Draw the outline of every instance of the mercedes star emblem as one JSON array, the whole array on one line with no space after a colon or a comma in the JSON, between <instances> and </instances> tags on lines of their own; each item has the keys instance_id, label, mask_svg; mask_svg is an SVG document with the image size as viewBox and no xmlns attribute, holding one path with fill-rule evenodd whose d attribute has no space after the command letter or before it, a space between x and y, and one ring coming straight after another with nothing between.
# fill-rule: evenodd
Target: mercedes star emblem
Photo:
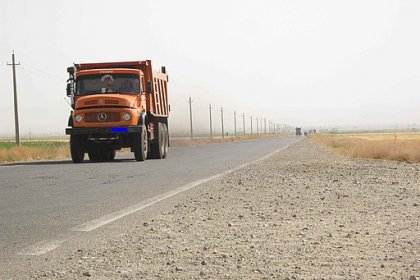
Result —
<instances>
[{"instance_id":1,"label":"mercedes star emblem","mask_svg":"<svg viewBox=\"0 0 420 280\"><path fill-rule=\"evenodd\" d=\"M101 122L105 122L107 118L107 117L106 113L100 112L102 113L98 113L97 118L97 120Z\"/></svg>"}]
</instances>

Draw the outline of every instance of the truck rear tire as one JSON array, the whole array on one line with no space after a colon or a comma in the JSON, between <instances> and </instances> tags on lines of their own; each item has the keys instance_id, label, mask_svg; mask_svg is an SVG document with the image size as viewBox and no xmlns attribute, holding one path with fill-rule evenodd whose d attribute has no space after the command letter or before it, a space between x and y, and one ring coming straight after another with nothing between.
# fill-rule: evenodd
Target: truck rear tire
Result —
<instances>
[{"instance_id":1,"label":"truck rear tire","mask_svg":"<svg viewBox=\"0 0 420 280\"><path fill-rule=\"evenodd\" d=\"M169 138L168 129L166 124L163 124L164 132L164 149L163 158L166 158L167 156L169 144Z\"/></svg>"},{"instance_id":2,"label":"truck rear tire","mask_svg":"<svg viewBox=\"0 0 420 280\"><path fill-rule=\"evenodd\" d=\"M164 154L165 139L164 134L164 124L159 122L158 124L157 131L157 137L153 142L151 146L151 152L150 150L151 158L156 159L162 159Z\"/></svg>"},{"instance_id":3,"label":"truck rear tire","mask_svg":"<svg viewBox=\"0 0 420 280\"><path fill-rule=\"evenodd\" d=\"M93 149L88 151L88 156L90 161L95 162L99 161L99 157L98 153L96 149L94 151Z\"/></svg>"},{"instance_id":4,"label":"truck rear tire","mask_svg":"<svg viewBox=\"0 0 420 280\"><path fill-rule=\"evenodd\" d=\"M134 145L133 143L135 160L138 161L144 161L147 157L149 149L149 141L146 127L144 126L143 125L140 133L135 133L134 136Z\"/></svg>"},{"instance_id":5,"label":"truck rear tire","mask_svg":"<svg viewBox=\"0 0 420 280\"><path fill-rule=\"evenodd\" d=\"M105 161L113 161L116 155L116 150L117 149L110 148L102 150L102 154L104 162Z\"/></svg>"},{"instance_id":6,"label":"truck rear tire","mask_svg":"<svg viewBox=\"0 0 420 280\"><path fill-rule=\"evenodd\" d=\"M83 162L84 158L84 149L83 151L84 139L81 135L71 135L70 138L70 148L71 156L73 163L79 163Z\"/></svg>"}]
</instances>

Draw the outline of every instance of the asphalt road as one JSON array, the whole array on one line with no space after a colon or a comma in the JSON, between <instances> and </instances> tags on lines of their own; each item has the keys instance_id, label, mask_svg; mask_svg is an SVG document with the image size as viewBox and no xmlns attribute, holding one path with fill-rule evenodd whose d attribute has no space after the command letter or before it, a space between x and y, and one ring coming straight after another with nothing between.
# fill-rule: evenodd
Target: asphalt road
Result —
<instances>
[{"instance_id":1,"label":"asphalt road","mask_svg":"<svg viewBox=\"0 0 420 280\"><path fill-rule=\"evenodd\" d=\"M144 162L133 161L132 154L117 154L117 158L114 162L73 164L70 160L28 163L0 166L0 263L4 263L12 257L18 255L42 255L64 243L73 232L100 230L101 226L147 206L148 201L204 178L208 178L262 157L295 142L298 138L291 136L277 138L253 140L240 142L215 144L191 147L170 148L168 158L163 160L148 160Z\"/></svg>"}]
</instances>

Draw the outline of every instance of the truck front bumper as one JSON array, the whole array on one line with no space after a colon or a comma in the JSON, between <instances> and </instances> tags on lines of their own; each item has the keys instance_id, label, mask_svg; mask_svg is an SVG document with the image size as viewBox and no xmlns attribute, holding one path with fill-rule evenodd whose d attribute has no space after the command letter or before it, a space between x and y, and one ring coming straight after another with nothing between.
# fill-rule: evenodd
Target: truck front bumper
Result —
<instances>
[{"instance_id":1,"label":"truck front bumper","mask_svg":"<svg viewBox=\"0 0 420 280\"><path fill-rule=\"evenodd\" d=\"M139 125L138 126L118 127L105 127L83 128L66 128L65 133L66 131L66 135L79 135L83 134L87 135L92 134L122 134L133 133L137 133L141 132L142 127L143 126Z\"/></svg>"}]
</instances>

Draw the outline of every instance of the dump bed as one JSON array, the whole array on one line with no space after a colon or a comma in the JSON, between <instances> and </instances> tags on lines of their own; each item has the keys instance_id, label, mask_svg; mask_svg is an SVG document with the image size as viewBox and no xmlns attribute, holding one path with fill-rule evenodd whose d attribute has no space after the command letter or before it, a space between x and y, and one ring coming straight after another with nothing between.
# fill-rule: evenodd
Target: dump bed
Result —
<instances>
[{"instance_id":1,"label":"dump bed","mask_svg":"<svg viewBox=\"0 0 420 280\"><path fill-rule=\"evenodd\" d=\"M144 76L145 82L144 89L147 89L147 85L150 81L152 93L146 95L147 101L147 110L149 114L158 117L168 117L169 113L168 93L167 89L168 77L167 73L158 72L152 70L152 64L151 60L146 60L144 61L137 61L115 62L87 63L80 63L74 65L77 71L92 70L124 68L141 70Z\"/></svg>"}]
</instances>

